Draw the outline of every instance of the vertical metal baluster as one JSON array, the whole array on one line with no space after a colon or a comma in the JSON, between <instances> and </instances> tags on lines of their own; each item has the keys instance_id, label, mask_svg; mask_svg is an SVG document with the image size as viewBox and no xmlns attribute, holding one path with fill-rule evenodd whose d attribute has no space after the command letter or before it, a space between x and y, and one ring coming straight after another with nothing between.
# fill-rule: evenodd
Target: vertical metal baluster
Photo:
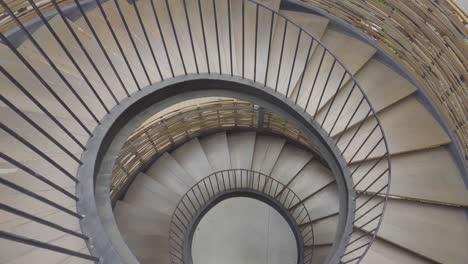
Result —
<instances>
[{"instance_id":1,"label":"vertical metal baluster","mask_svg":"<svg viewBox=\"0 0 468 264\"><path fill-rule=\"evenodd\" d=\"M194 187L196 186L192 187L191 191L195 198L197 202L199 207L194 207L195 212L198 210L196 209L202 207L202 204L199 199L194 190Z\"/></svg>"},{"instance_id":2,"label":"vertical metal baluster","mask_svg":"<svg viewBox=\"0 0 468 264\"><path fill-rule=\"evenodd\" d=\"M94 38L98 44L101 50L106 58L107 61L111 67L115 75L122 87L128 98L130 96L129 92L126 86L120 76L108 54L96 32L93 27L81 5L78 0L74 0L74 2L78 8L79 11L84 19ZM67 20L64 16L64 15L61 10L59 13L61 14L62 18L63 19L67 21L68 22L66 22L70 30L72 31L68 21ZM94 64L93 60L87 52L84 53L89 55L87 55L89 61L97 68ZM57 9L58 7L57 3L56 5L56 0L53 0L54 5ZM79 40L77 36L75 38ZM80 41L77 42L81 43ZM104 79L103 76L102 79ZM84 46L83 49L84 51Z\"/></svg>"},{"instance_id":3,"label":"vertical metal baluster","mask_svg":"<svg viewBox=\"0 0 468 264\"><path fill-rule=\"evenodd\" d=\"M14 190L32 198L57 209L70 215L78 219L83 219L83 216L57 203L52 201L45 197L31 191L3 178L0 178L0 184L1 184Z\"/></svg>"},{"instance_id":4,"label":"vertical metal baluster","mask_svg":"<svg viewBox=\"0 0 468 264\"><path fill-rule=\"evenodd\" d=\"M85 55L88 61L91 65L106 88L106 89L113 98L116 103L116 104L120 104L114 93L111 89L108 83L105 79L100 71L97 67L90 55L77 35L70 24L70 23L63 13L61 9L56 2L56 0L51 0L52 3L55 9L56 9L62 20L75 40L79 46L81 50Z\"/></svg>"},{"instance_id":5,"label":"vertical metal baluster","mask_svg":"<svg viewBox=\"0 0 468 264\"><path fill-rule=\"evenodd\" d=\"M222 74L221 56L220 43L219 33L218 24L217 11L216 4L216 0L212 0L212 2L214 13L215 30L217 45L218 61L219 73Z\"/></svg>"},{"instance_id":6,"label":"vertical metal baluster","mask_svg":"<svg viewBox=\"0 0 468 264\"><path fill-rule=\"evenodd\" d=\"M256 7L255 26L255 36L254 55L254 80L256 83L257 67L257 63L258 57L257 59L258 53L258 29L259 11L259 4L257 3L255 3Z\"/></svg>"},{"instance_id":7,"label":"vertical metal baluster","mask_svg":"<svg viewBox=\"0 0 468 264\"><path fill-rule=\"evenodd\" d=\"M176 30L173 17L171 10L170 5L168 0L165 0L166 7L169 17L173 34L175 38L178 51L183 67L184 71L184 74L187 75L187 71L183 55L181 49L179 39Z\"/></svg>"},{"instance_id":8,"label":"vertical metal baluster","mask_svg":"<svg viewBox=\"0 0 468 264\"><path fill-rule=\"evenodd\" d=\"M351 117L348 121L343 132L347 130L349 126L355 115L359 109L365 99L365 97L362 97L361 101L359 102L358 106L353 113ZM338 139L337 140L336 139L335 146L337 146L341 139L344 134L345 133L341 133ZM368 114L370 114L371 110L369 110ZM362 125L365 122L361 122ZM367 114L366 117L367 119Z\"/></svg>"},{"instance_id":9,"label":"vertical metal baluster","mask_svg":"<svg viewBox=\"0 0 468 264\"><path fill-rule=\"evenodd\" d=\"M156 9L154 4L154 0L150 0L151 5L155 20L156 26L157 24L158 29L161 39L165 52L167 60L168 61L172 77L174 78L175 76L173 68L172 61L171 61L167 46L162 29Z\"/></svg>"},{"instance_id":10,"label":"vertical metal baluster","mask_svg":"<svg viewBox=\"0 0 468 264\"><path fill-rule=\"evenodd\" d=\"M35 12L39 17L42 22L47 28L59 45L73 65L79 73L90 89L96 97L106 112L107 113L109 113L109 109L102 99L100 95L97 92L94 86L93 86L76 61L64 44L60 38L39 9L36 5L33 0L28 0L29 3L33 8ZM119 102L118 101L114 96L113 98L117 104Z\"/></svg>"},{"instance_id":11,"label":"vertical metal baluster","mask_svg":"<svg viewBox=\"0 0 468 264\"><path fill-rule=\"evenodd\" d=\"M52 136L41 127L34 121L30 118L22 111L2 95L0 95L0 101L2 102L6 105L13 111L20 116L27 122L58 147L79 164L81 165L82 163L79 158L72 153L65 147Z\"/></svg>"},{"instance_id":12,"label":"vertical metal baluster","mask_svg":"<svg viewBox=\"0 0 468 264\"><path fill-rule=\"evenodd\" d=\"M312 95L315 88L315 85L322 66L326 51L327 51L323 46L323 52L321 58L318 69L317 70L316 74L314 78L314 81L311 88L306 105L304 109L304 112L307 112L308 106L310 102L311 96Z\"/></svg>"},{"instance_id":13,"label":"vertical metal baluster","mask_svg":"<svg viewBox=\"0 0 468 264\"><path fill-rule=\"evenodd\" d=\"M290 74L289 80L288 82L286 94L286 98L288 98L290 87L292 80L293 75L296 63L297 55L299 47L299 44L301 40L302 32L303 32L302 28L299 28L299 32L294 54L292 68Z\"/></svg>"},{"instance_id":14,"label":"vertical metal baluster","mask_svg":"<svg viewBox=\"0 0 468 264\"><path fill-rule=\"evenodd\" d=\"M222 178L224 190L226 190L226 188L227 190L225 181L224 176L224 171L222 171L221 174L222 174Z\"/></svg>"},{"instance_id":15,"label":"vertical metal baluster","mask_svg":"<svg viewBox=\"0 0 468 264\"><path fill-rule=\"evenodd\" d=\"M381 156L367 171L362 177L360 180L355 183L355 186L359 185L360 182L377 166L385 157L386 156ZM352 172L350 176L351 177L353 177L356 172L364 163L360 163Z\"/></svg>"},{"instance_id":16,"label":"vertical metal baluster","mask_svg":"<svg viewBox=\"0 0 468 264\"><path fill-rule=\"evenodd\" d=\"M99 124L99 120L88 106L64 76L59 70L55 64L44 51L41 47L32 36L29 32L19 20L11 11L4 1L0 1L0 5L9 13L9 15L27 36L30 41L32 42L35 47L47 61L67 87L74 95L93 118ZM92 135L92 133L76 115L70 108L44 80L37 72L17 50L5 36L1 32L0 34L2 42L6 44L12 51L38 79L45 87L54 97L67 111L80 126L90 135Z\"/></svg>"},{"instance_id":17,"label":"vertical metal baluster","mask_svg":"<svg viewBox=\"0 0 468 264\"><path fill-rule=\"evenodd\" d=\"M195 65L197 74L199 74L199 69L197 57L196 55L194 43L192 33L190 20L188 14L187 5L186 0L183 0L184 10L188 28L192 51L194 58Z\"/></svg>"},{"instance_id":18,"label":"vertical metal baluster","mask_svg":"<svg viewBox=\"0 0 468 264\"><path fill-rule=\"evenodd\" d=\"M336 64L336 58L334 58L332 65L332 66L329 72L325 83L318 102L313 116L313 119L314 121L317 114L321 104L323 97L328 86L329 80Z\"/></svg>"},{"instance_id":19,"label":"vertical metal baluster","mask_svg":"<svg viewBox=\"0 0 468 264\"><path fill-rule=\"evenodd\" d=\"M208 51L207 45L206 36L204 25L204 21L202 13L202 9L201 2L202 1L198 0L199 17L200 17L202 32L204 48L205 53L205 57L207 65L208 74L210 74L211 73L210 66Z\"/></svg>"},{"instance_id":20,"label":"vertical metal baluster","mask_svg":"<svg viewBox=\"0 0 468 264\"><path fill-rule=\"evenodd\" d=\"M286 36L287 32L288 20L287 20L283 18L285 22L285 26L284 26L282 44L281 49L279 62L278 67L277 75L275 87L275 92L277 92L279 80L280 75L281 71L282 62L284 50Z\"/></svg>"},{"instance_id":21,"label":"vertical metal baluster","mask_svg":"<svg viewBox=\"0 0 468 264\"><path fill-rule=\"evenodd\" d=\"M211 176L209 177L208 178L211 188L213 195L214 197L215 193L214 188L213 186L212 179L211 180L212 176Z\"/></svg>"},{"instance_id":22,"label":"vertical metal baluster","mask_svg":"<svg viewBox=\"0 0 468 264\"><path fill-rule=\"evenodd\" d=\"M229 35L229 39L230 57L230 66L231 76L233 76L233 52L232 33L232 28L231 23L232 25L231 18L231 0L227 0L228 16L228 21Z\"/></svg>"},{"instance_id":23,"label":"vertical metal baluster","mask_svg":"<svg viewBox=\"0 0 468 264\"><path fill-rule=\"evenodd\" d=\"M184 198L180 200L180 204L182 204L186 210L191 216L192 218L193 216L193 215L191 211L188 207L184 200L186 198ZM185 215L181 209L177 209L182 213L185 217Z\"/></svg>"},{"instance_id":24,"label":"vertical metal baluster","mask_svg":"<svg viewBox=\"0 0 468 264\"><path fill-rule=\"evenodd\" d=\"M237 188L237 173L238 171L242 172L239 170L235 170L233 171L234 175L234 188Z\"/></svg>"},{"instance_id":25,"label":"vertical metal baluster","mask_svg":"<svg viewBox=\"0 0 468 264\"><path fill-rule=\"evenodd\" d=\"M327 119L328 116L331 108L334 103L337 96L339 92L345 78L347 74L346 70L343 74L341 79L338 85L337 90L336 90L334 95L329 105L326 113L324 118L321 123L321 127L323 127L326 119Z\"/></svg>"},{"instance_id":26,"label":"vertical metal baluster","mask_svg":"<svg viewBox=\"0 0 468 264\"><path fill-rule=\"evenodd\" d=\"M298 90L295 101L295 104L297 104L299 98L303 83L304 77L309 67L310 63L310 59L312 48L314 44L314 40L311 36L311 42L308 49L307 56L306 65L302 74L300 81Z\"/></svg>"},{"instance_id":27,"label":"vertical metal baluster","mask_svg":"<svg viewBox=\"0 0 468 264\"><path fill-rule=\"evenodd\" d=\"M245 170L241 170L241 174L240 177L241 179L240 188L244 188L243 185L243 179L244 171L247 172Z\"/></svg>"},{"instance_id":28,"label":"vertical metal baluster","mask_svg":"<svg viewBox=\"0 0 468 264\"><path fill-rule=\"evenodd\" d=\"M130 31L124 15L123 14L119 2L118 4L118 0L114 0L115 5L118 11L120 17L123 23L125 29L136 54L139 61L142 67L144 73L147 79L148 83L148 85L151 85L152 83L147 70L141 56L139 51L137 47L133 37Z\"/></svg>"},{"instance_id":29,"label":"vertical metal baluster","mask_svg":"<svg viewBox=\"0 0 468 264\"><path fill-rule=\"evenodd\" d=\"M218 192L221 192L221 187L219 181L218 172L216 172L214 177L216 181L217 189L218 187Z\"/></svg>"},{"instance_id":30,"label":"vertical metal baluster","mask_svg":"<svg viewBox=\"0 0 468 264\"><path fill-rule=\"evenodd\" d=\"M363 146L364 146L367 141L377 128L378 126L378 124L376 124L369 134L366 137L364 141L363 141L358 149L352 158L354 158L357 153L358 152L360 151ZM362 127L363 126L359 126L354 133L351 139L347 144L343 151L342 152L342 156L346 152L348 148L351 144L355 137L359 132ZM352 159L348 162L351 163ZM364 123L366 122L362 122L360 123Z\"/></svg>"},{"instance_id":31,"label":"vertical metal baluster","mask_svg":"<svg viewBox=\"0 0 468 264\"><path fill-rule=\"evenodd\" d=\"M341 115L349 100L349 99L354 91L354 90L357 85L355 81L354 84L352 88L351 88L349 93L348 94L344 104L343 104L337 117L335 120L333 125L328 134L328 136L330 136L336 125L338 120L340 119Z\"/></svg>"},{"instance_id":32,"label":"vertical metal baluster","mask_svg":"<svg viewBox=\"0 0 468 264\"><path fill-rule=\"evenodd\" d=\"M76 201L79 201L79 198L73 194L56 184L52 181L33 170L25 165L4 153L0 151L0 157L12 165L20 169L35 178L50 186L56 190L69 197Z\"/></svg>"},{"instance_id":33,"label":"vertical metal baluster","mask_svg":"<svg viewBox=\"0 0 468 264\"><path fill-rule=\"evenodd\" d=\"M210 192L206 183L206 179L204 179L203 182L206 192L207 190L208 199L212 198L211 197Z\"/></svg>"},{"instance_id":34,"label":"vertical metal baluster","mask_svg":"<svg viewBox=\"0 0 468 264\"><path fill-rule=\"evenodd\" d=\"M138 89L139 90L141 90L141 86L138 82L134 72L122 47L114 31L113 27L110 22L100 1L101 0L95 0L102 15L113 38L122 56L125 62Z\"/></svg>"},{"instance_id":35,"label":"vertical metal baluster","mask_svg":"<svg viewBox=\"0 0 468 264\"><path fill-rule=\"evenodd\" d=\"M264 85L266 88L267 84L267 80L269 71L271 52L272 40L273 33L274 21L275 14L272 10L271 13L270 27L269 34L269 43L267 57L267 64L266 66L265 77Z\"/></svg>"},{"instance_id":36,"label":"vertical metal baluster","mask_svg":"<svg viewBox=\"0 0 468 264\"><path fill-rule=\"evenodd\" d=\"M242 77L244 80L245 76L245 1L247 0L242 0Z\"/></svg>"},{"instance_id":37,"label":"vertical metal baluster","mask_svg":"<svg viewBox=\"0 0 468 264\"><path fill-rule=\"evenodd\" d=\"M197 184L197 187L202 197L204 204L206 203L206 200L204 195L200 187L200 184Z\"/></svg>"},{"instance_id":38,"label":"vertical metal baluster","mask_svg":"<svg viewBox=\"0 0 468 264\"><path fill-rule=\"evenodd\" d=\"M38 240L26 237L8 232L2 230L0 233L0 239L5 239L10 241L14 241L21 244L28 245L33 247L40 248L67 255L77 257L77 258L89 260L97 263L101 260L96 257L76 251L72 250L52 244Z\"/></svg>"},{"instance_id":39,"label":"vertical metal baluster","mask_svg":"<svg viewBox=\"0 0 468 264\"><path fill-rule=\"evenodd\" d=\"M369 154L366 154L365 158L366 160L380 144L384 139L384 137L381 137L381 138L368 153ZM361 146L355 153L349 161L348 163L352 163L357 154L361 149L361 147L365 144L364 142ZM370 135L369 136L370 138Z\"/></svg>"},{"instance_id":40,"label":"vertical metal baluster","mask_svg":"<svg viewBox=\"0 0 468 264\"><path fill-rule=\"evenodd\" d=\"M229 187L230 191L232 189L231 176L231 171L229 171L231 170L227 171L228 177Z\"/></svg>"},{"instance_id":41,"label":"vertical metal baluster","mask_svg":"<svg viewBox=\"0 0 468 264\"><path fill-rule=\"evenodd\" d=\"M152 46L150 40L145 26L141 17L137 3L137 1L135 0L131 0L133 1L133 5L137 16L137 18L144 34L145 39L146 41L152 57L156 67L161 80L164 80L160 67L157 60Z\"/></svg>"},{"instance_id":42,"label":"vertical metal baluster","mask_svg":"<svg viewBox=\"0 0 468 264\"><path fill-rule=\"evenodd\" d=\"M84 145L55 117L50 113L48 109L43 106L34 96L30 94L24 86L23 86L0 65L0 72L8 79L27 97L40 109L64 132L82 149L84 150L86 149ZM40 80L43 85L48 87L48 85L27 62L21 57L22 60L28 68L31 67L30 69L36 76ZM1 32L0 37L4 43L6 39ZM6 42L8 46L12 43Z\"/></svg>"},{"instance_id":43,"label":"vertical metal baluster","mask_svg":"<svg viewBox=\"0 0 468 264\"><path fill-rule=\"evenodd\" d=\"M4 124L0 122L0 129L2 129L8 134L16 139L26 146L38 155L40 156L72 180L76 183L80 182L72 174L59 164L31 143L11 129Z\"/></svg>"}]
</instances>

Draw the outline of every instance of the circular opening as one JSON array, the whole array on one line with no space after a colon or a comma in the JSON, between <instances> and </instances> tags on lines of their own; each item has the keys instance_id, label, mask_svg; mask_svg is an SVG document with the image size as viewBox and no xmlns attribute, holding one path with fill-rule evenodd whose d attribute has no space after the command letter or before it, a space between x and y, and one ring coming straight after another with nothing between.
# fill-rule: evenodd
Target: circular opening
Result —
<instances>
[{"instance_id":1,"label":"circular opening","mask_svg":"<svg viewBox=\"0 0 468 264\"><path fill-rule=\"evenodd\" d=\"M236 197L223 200L207 212L200 221L195 231L192 242L192 252L193 264L236 264L240 263L249 264L280 264L297 263L298 253L296 238L288 223L278 211L269 205L256 199L243 197Z\"/></svg>"},{"instance_id":2,"label":"circular opening","mask_svg":"<svg viewBox=\"0 0 468 264\"><path fill-rule=\"evenodd\" d=\"M89 247L93 254L102 256L105 263L128 263L137 261L122 237L118 229L112 212L110 192L114 175L113 170L116 159L132 132L140 126L142 122L152 116L159 111L179 102L200 97L210 97L217 96L235 98L252 102L279 115L292 122L305 136L308 142L317 147L326 162L330 164L330 168L335 175L339 189L344 193L348 193L350 184L344 176L346 168L336 149L332 147L324 131L320 130L319 124L310 121L311 117L271 90L249 81L230 76L221 75L216 77L201 75L172 79L150 86L126 99L119 105L113 108L110 114L105 117L86 145L87 150L82 157L83 165L77 174L81 184L76 188L80 196L92 198L80 200L77 204L79 213L87 216L80 223L85 233L94 234L106 233L93 240L93 245ZM345 229L349 228L353 205L346 195L341 195L339 201L340 207L349 214L340 214L339 224L336 239L339 243L335 243L330 252L338 252L337 248L347 240ZM299 259L303 258L302 250L297 253ZM188 246L184 249L184 254L192 248ZM138 159L133 156L129 156L131 160ZM300 244L297 248L304 248ZM186 242L193 240L188 238ZM125 192L125 188L120 189Z\"/></svg>"}]
</instances>

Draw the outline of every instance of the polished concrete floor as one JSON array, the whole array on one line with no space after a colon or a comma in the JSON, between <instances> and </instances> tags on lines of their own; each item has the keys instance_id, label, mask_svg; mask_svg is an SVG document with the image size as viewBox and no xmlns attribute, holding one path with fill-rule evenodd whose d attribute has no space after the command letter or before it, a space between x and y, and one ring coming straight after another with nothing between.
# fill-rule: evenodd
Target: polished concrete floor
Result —
<instances>
[{"instance_id":1,"label":"polished concrete floor","mask_svg":"<svg viewBox=\"0 0 468 264\"><path fill-rule=\"evenodd\" d=\"M203 218L199 224L195 233L192 246L193 264L293 264L297 263L297 251L296 242L292 231L284 218L274 209L268 205L255 199L249 198L238 197L228 199L223 201L210 210Z\"/></svg>"}]
</instances>

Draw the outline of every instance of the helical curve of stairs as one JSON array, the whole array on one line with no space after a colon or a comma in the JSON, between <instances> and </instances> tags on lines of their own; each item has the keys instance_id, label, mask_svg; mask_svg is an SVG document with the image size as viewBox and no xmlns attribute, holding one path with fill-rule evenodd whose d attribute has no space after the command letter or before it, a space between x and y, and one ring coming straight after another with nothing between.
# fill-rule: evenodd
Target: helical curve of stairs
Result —
<instances>
[{"instance_id":1,"label":"helical curve of stairs","mask_svg":"<svg viewBox=\"0 0 468 264\"><path fill-rule=\"evenodd\" d=\"M349 242L358 241L339 255L340 263L465 263L467 259L468 229L466 212L468 197L465 184L466 168L459 164L455 153L449 148L452 140L427 106L419 90L389 64L376 55L376 49L325 18L314 13L280 9L280 0L201 0L73 1L65 8L52 0L51 13L47 13L30 0L29 5L36 13L38 23L30 25L19 20L6 1L0 2L1 6L17 24L18 30L11 35L0 33L1 162L0 263L94 263L107 261L93 254L93 244L100 238L83 232L79 222L86 221L88 216L77 213L77 202L86 198L74 193L82 179L76 178L89 140L104 118L126 100L152 86L182 76L204 75L239 78L264 87L300 109L325 132L340 151L353 180L357 206L365 205L371 213L356 217ZM311 153L278 137L252 132L232 132L228 131L194 139L164 154L145 171L140 172L114 210L115 220L128 247L141 263L179 263L170 260L167 242L170 219L179 199L199 180L221 170L242 169L261 172L281 182L302 198L313 220L315 250L313 263L323 263L332 252L339 212L334 174ZM370 237L364 243L359 239L361 235ZM366 172L376 173L368 178Z\"/></svg>"}]
</instances>

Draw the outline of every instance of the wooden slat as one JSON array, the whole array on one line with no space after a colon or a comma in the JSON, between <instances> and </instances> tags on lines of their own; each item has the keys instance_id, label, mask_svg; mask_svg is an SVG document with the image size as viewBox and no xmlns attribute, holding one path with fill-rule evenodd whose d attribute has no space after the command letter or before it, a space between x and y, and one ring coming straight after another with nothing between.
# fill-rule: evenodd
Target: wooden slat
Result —
<instances>
[{"instance_id":1,"label":"wooden slat","mask_svg":"<svg viewBox=\"0 0 468 264\"><path fill-rule=\"evenodd\" d=\"M365 1L355 0L346 1L312 0L302 0L342 19L358 28L370 36L381 47L396 59L421 83L458 136L465 149L465 153L468 152L467 122L468 104L467 83L468 51L466 41L467 31L467 15L451 0L438 1L422 0L410 0L406 1L394 0L369 0Z\"/></svg>"}]
</instances>

